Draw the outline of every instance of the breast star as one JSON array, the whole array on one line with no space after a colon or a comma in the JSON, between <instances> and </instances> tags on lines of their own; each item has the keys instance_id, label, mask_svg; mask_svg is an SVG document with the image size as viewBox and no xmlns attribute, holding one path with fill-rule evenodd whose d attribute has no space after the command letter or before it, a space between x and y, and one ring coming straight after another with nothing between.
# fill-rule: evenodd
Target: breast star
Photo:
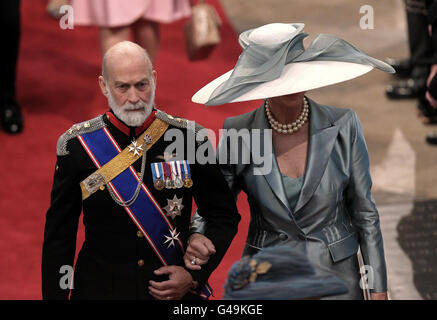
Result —
<instances>
[{"instance_id":1,"label":"breast star","mask_svg":"<svg viewBox=\"0 0 437 320\"><path fill-rule=\"evenodd\" d=\"M182 204L182 202L183 198L179 199L174 195L173 199L167 199L168 203L169 204L165 207L163 209L167 211L167 216L169 216L173 219L177 216L181 216L181 211L184 207Z\"/></svg>"}]
</instances>

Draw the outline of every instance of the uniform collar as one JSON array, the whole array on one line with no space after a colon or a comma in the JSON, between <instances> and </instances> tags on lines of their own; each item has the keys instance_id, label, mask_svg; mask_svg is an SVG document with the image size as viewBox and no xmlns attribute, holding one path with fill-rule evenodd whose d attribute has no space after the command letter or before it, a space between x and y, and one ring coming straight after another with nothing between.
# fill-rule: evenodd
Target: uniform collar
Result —
<instances>
[{"instance_id":1,"label":"uniform collar","mask_svg":"<svg viewBox=\"0 0 437 320\"><path fill-rule=\"evenodd\" d=\"M105 113L106 117L112 125L113 125L119 130L128 136L138 136L148 128L155 118L156 112L157 112L154 108L152 112L142 125L138 127L131 127L127 125L115 116L115 115L111 110Z\"/></svg>"}]
</instances>

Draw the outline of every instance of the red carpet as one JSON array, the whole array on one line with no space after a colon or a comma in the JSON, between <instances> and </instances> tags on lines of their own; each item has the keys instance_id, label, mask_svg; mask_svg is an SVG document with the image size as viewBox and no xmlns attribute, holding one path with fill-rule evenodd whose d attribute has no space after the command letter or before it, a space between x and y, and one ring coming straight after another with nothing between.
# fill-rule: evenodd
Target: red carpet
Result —
<instances>
[{"instance_id":1,"label":"red carpet","mask_svg":"<svg viewBox=\"0 0 437 320\"><path fill-rule=\"evenodd\" d=\"M22 20L22 33L18 72L18 99L22 107L25 119L25 131L16 137L0 132L0 196L0 230L1 234L0 249L0 299L41 299L41 279L40 275L41 253L45 215L48 206L55 161L56 141L72 124L92 118L106 110L105 98L100 94L97 78L100 73L101 57L96 28L77 27L73 30L62 30L57 21L49 18L45 11L46 0L22 0L21 6ZM223 20L222 42L208 60L190 63L186 57L183 35L183 21L168 25L163 25L161 31L161 45L156 64L158 74L157 93L157 106L169 113L195 120L217 133L226 117L243 113L260 104L256 103L240 103L210 108L192 103L190 98L198 89L217 76L231 69L241 51L236 36L217 1L209 0L217 9ZM210 279L217 299L221 298L225 279L230 266L240 257L248 226L248 207L242 198L238 204L243 217L239 227L239 233L222 263ZM83 241L83 230L79 229L78 249Z\"/></svg>"}]
</instances>

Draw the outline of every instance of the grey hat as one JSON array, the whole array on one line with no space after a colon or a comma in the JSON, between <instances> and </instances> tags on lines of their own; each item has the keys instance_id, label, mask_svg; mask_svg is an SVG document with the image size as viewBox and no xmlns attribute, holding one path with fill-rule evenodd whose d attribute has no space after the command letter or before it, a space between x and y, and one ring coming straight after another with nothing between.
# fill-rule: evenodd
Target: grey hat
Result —
<instances>
[{"instance_id":1,"label":"grey hat","mask_svg":"<svg viewBox=\"0 0 437 320\"><path fill-rule=\"evenodd\" d=\"M306 49L303 44L303 39L309 35L303 32L304 24L300 23L272 23L254 29L248 30L240 34L239 41L243 51L233 69L212 81L197 92L192 98L193 102L209 105L218 105L226 103L263 99L306 91L330 85L352 79L368 72L374 68L394 74L394 69L389 65L368 55L348 42L335 36L324 34L317 35Z\"/></svg>"},{"instance_id":2,"label":"grey hat","mask_svg":"<svg viewBox=\"0 0 437 320\"><path fill-rule=\"evenodd\" d=\"M228 300L274 300L315 299L327 296L344 294L348 292L348 288L345 282L327 271L311 264L305 253L295 248L283 245L281 246L270 247L260 251L252 257L247 256L236 262L230 269L225 286L225 293L223 299Z\"/></svg>"}]
</instances>

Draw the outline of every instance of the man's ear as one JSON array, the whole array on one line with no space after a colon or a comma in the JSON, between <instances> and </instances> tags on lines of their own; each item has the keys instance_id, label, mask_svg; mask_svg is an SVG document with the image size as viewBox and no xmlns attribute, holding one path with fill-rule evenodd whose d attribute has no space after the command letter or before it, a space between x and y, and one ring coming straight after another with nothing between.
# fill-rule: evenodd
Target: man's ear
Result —
<instances>
[{"instance_id":1,"label":"man's ear","mask_svg":"<svg viewBox=\"0 0 437 320\"><path fill-rule=\"evenodd\" d=\"M105 97L109 94L108 93L109 88L107 88L105 78L104 80L103 76L99 76L98 81L99 81L99 85L102 92Z\"/></svg>"},{"instance_id":2,"label":"man's ear","mask_svg":"<svg viewBox=\"0 0 437 320\"><path fill-rule=\"evenodd\" d=\"M154 79L155 85L156 88L157 78L157 73L154 69L152 72L152 74Z\"/></svg>"}]
</instances>

